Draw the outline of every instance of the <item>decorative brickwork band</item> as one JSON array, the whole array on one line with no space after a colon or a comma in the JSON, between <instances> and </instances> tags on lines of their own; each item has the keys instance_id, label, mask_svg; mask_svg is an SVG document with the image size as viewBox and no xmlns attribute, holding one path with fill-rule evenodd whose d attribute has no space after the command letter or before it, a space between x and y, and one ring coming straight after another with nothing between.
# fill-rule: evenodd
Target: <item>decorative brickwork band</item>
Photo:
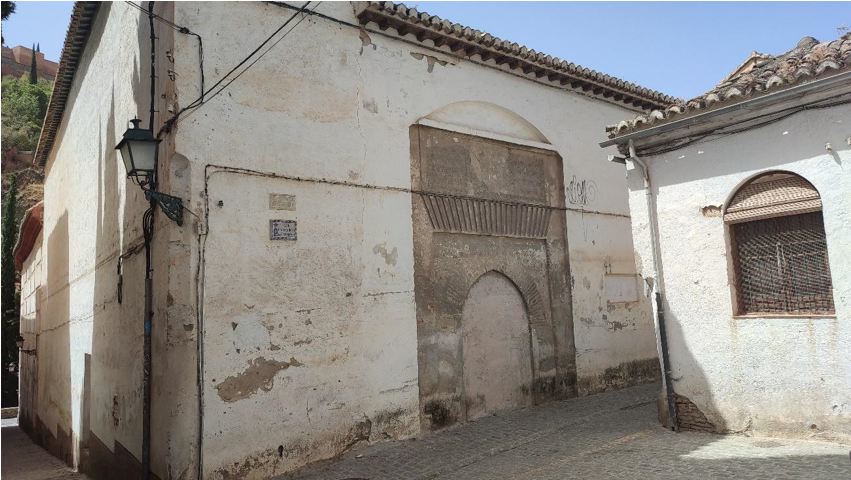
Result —
<instances>
[{"instance_id":1,"label":"decorative brickwork band","mask_svg":"<svg viewBox=\"0 0 851 480\"><path fill-rule=\"evenodd\" d=\"M455 232L485 235L510 236L529 238L546 238L551 212L548 207L442 195L420 194L428 214L433 230L441 232Z\"/></svg>"}]
</instances>

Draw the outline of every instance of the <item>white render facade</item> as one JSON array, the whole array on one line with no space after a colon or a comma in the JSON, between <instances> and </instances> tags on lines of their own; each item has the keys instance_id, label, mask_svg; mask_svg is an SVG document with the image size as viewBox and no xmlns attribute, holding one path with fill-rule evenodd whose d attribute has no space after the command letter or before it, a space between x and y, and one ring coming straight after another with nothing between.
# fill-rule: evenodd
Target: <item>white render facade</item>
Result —
<instances>
[{"instance_id":1,"label":"white render facade","mask_svg":"<svg viewBox=\"0 0 851 480\"><path fill-rule=\"evenodd\" d=\"M523 369L522 402L513 393L500 400L521 406L658 380L659 372L650 302L637 277L626 183L621 167L601 161L599 127L640 111L641 94L632 104L613 88L560 82L555 66L541 74L482 58L486 51L462 55L414 33L398 34L405 25L361 20L367 4L323 3L233 84L199 108L185 112L160 145L160 191L182 198L186 209L181 227L157 211L152 246L154 271L152 469L159 478L266 478L339 454L358 443L410 437L473 417L458 377L465 319L489 317L467 312L467 295L493 293L522 312ZM148 122L149 35L147 15L124 3L104 3L96 9L78 2L74 12L95 12L56 132L44 134L38 153L46 167L42 297L39 348L53 353L38 358L47 368L36 409L40 424L27 426L43 445L96 478L135 473L141 453L143 269L141 218L147 204L140 189L126 178L115 145L134 115ZM155 3L155 13L203 37L206 85L211 86L295 12L290 7L265 3ZM178 33L157 22L157 132L167 118L200 96L197 37ZM428 224L418 186L437 185L442 168L428 170L437 147L464 160L463 185L439 195L467 208L464 221L450 213L424 243L414 233ZM457 258L467 266L452 274L462 288L449 304L421 289L425 279L442 288L441 258ZM297 240L270 239L272 221L297 221ZM495 231L479 223L477 207L495 205ZM546 223L524 215L546 212Z\"/></svg>"},{"instance_id":2,"label":"white render facade","mask_svg":"<svg viewBox=\"0 0 851 480\"><path fill-rule=\"evenodd\" d=\"M851 140L848 72L844 67L786 86L767 94L754 93L703 111L685 113L680 127L675 116L644 127L624 130L613 139L626 155L633 232L639 274L662 293L671 385L675 396L680 428L845 442L851 438L851 327L851 268L847 259L851 251ZM822 216L832 290L833 312L747 313L737 303L737 293L746 282L736 274L736 244L728 214L735 195L753 180L771 174L804 179L816 190L821 202L816 214ZM661 275L654 266L653 233L647 202L652 203ZM732 111L732 104L762 101L758 106ZM785 88L801 90L798 96L782 96ZM650 195L640 163L648 167ZM666 401L661 399L660 415L667 417ZM779 120L777 112L795 112ZM718 134L726 130L741 129L738 133ZM689 144L689 138L704 138ZM794 110L809 104L808 110ZM763 125L760 120L775 120Z\"/></svg>"}]
</instances>

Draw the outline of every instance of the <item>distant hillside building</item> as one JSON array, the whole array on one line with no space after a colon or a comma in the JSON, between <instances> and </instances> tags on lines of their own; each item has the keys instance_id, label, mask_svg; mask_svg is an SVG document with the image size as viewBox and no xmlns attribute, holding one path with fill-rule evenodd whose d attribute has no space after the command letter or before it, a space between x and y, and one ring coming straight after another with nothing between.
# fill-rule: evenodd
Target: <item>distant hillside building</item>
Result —
<instances>
[{"instance_id":1,"label":"distant hillside building","mask_svg":"<svg viewBox=\"0 0 851 480\"><path fill-rule=\"evenodd\" d=\"M20 45L12 48L2 46L2 76L10 75L19 78L28 75L30 70L33 52L35 53L37 66L38 76L49 81L53 81L56 75L58 63L45 59L42 53Z\"/></svg>"}]
</instances>

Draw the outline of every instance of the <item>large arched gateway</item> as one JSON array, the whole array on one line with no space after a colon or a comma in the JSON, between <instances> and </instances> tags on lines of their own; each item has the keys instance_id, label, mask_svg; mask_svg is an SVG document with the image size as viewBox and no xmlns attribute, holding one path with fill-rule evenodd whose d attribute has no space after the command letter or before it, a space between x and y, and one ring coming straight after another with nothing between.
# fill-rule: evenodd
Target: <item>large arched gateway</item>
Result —
<instances>
[{"instance_id":1,"label":"large arched gateway","mask_svg":"<svg viewBox=\"0 0 851 480\"><path fill-rule=\"evenodd\" d=\"M576 378L565 225L562 160L539 131L516 114L496 105L480 102L461 102L441 108L411 127L415 290L418 325L418 364L422 427L437 428L499 409L538 403L565 396L572 387L571 378Z\"/></svg>"}]
</instances>

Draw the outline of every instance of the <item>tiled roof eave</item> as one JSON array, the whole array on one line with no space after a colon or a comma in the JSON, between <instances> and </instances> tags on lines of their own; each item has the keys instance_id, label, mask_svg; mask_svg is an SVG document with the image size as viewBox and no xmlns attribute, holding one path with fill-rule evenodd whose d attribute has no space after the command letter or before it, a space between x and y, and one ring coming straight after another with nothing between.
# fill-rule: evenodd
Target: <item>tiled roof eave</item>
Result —
<instances>
[{"instance_id":1,"label":"tiled roof eave","mask_svg":"<svg viewBox=\"0 0 851 480\"><path fill-rule=\"evenodd\" d=\"M836 74L800 83L747 98L742 98L701 110L692 110L674 118L663 119L655 122L646 122L637 127L615 135L609 134L609 139L599 144L603 148L614 145L625 145L631 140L656 138L677 131L683 131L693 135L708 129L718 128L718 124L711 126L712 119L722 116L728 117L737 111L741 111L747 117L749 112L758 112L753 108L758 106L767 108L773 113L779 113L785 104L789 109L788 101L797 102L795 106L802 106L799 100L805 94L813 92L818 95L802 105L823 103L827 99L839 96L847 96L849 92L847 88L843 91L835 88L842 85L851 86L851 68ZM749 118L739 118L740 121L749 121ZM721 123L725 125L730 124L728 120ZM662 114L654 111L651 115ZM607 132L614 127L609 125Z\"/></svg>"},{"instance_id":2,"label":"tiled roof eave","mask_svg":"<svg viewBox=\"0 0 851 480\"><path fill-rule=\"evenodd\" d=\"M847 33L838 40L809 46L809 53L783 54L780 62L755 69L736 81L723 82L712 91L688 101L675 104L606 127L608 138L614 140L662 125L676 122L772 94L846 73L851 71L851 33ZM794 65L794 71L778 72L777 69Z\"/></svg>"},{"instance_id":3,"label":"tiled roof eave","mask_svg":"<svg viewBox=\"0 0 851 480\"><path fill-rule=\"evenodd\" d=\"M21 272L24 263L29 256L35 246L35 241L43 226L43 212L44 208L43 201L40 201L25 213L20 226L16 243L13 250L13 261L17 271Z\"/></svg>"},{"instance_id":4,"label":"tiled roof eave","mask_svg":"<svg viewBox=\"0 0 851 480\"><path fill-rule=\"evenodd\" d=\"M92 24L100 6L100 2L78 2L74 4L68 29L62 51L54 85L43 124L42 129L32 162L41 167L45 165L61 122L74 77L90 33Z\"/></svg>"},{"instance_id":5,"label":"tiled roof eave","mask_svg":"<svg viewBox=\"0 0 851 480\"><path fill-rule=\"evenodd\" d=\"M566 86L621 103L645 109L661 108L681 100L562 60L492 36L484 32L465 27L393 2L367 2L357 16L361 24L375 23L382 32L393 27L401 38L412 33L420 43L430 39L437 48L447 47L455 56L468 58L478 54L484 63L492 59L499 66L506 65L512 70Z\"/></svg>"}]
</instances>

